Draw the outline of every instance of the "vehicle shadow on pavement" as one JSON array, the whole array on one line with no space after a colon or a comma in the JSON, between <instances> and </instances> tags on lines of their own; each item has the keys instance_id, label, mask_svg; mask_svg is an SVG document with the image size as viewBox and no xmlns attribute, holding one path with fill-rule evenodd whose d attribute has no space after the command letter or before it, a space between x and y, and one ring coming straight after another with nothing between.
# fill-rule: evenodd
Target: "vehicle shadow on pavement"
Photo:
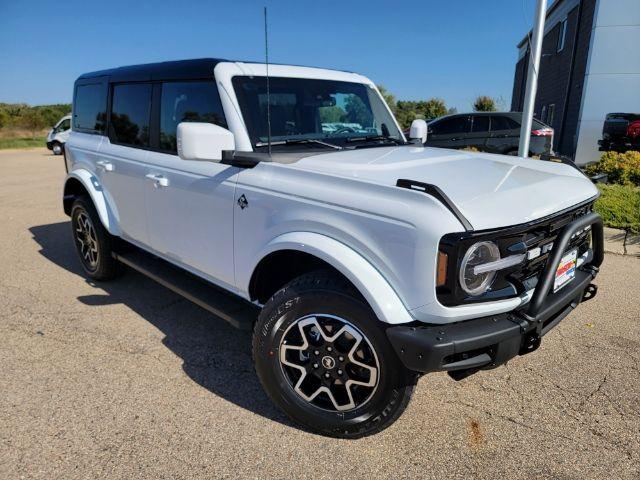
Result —
<instances>
[{"instance_id":1,"label":"vehicle shadow on pavement","mask_svg":"<svg viewBox=\"0 0 640 480\"><path fill-rule=\"evenodd\" d=\"M110 282L96 282L86 279L71 241L70 222L62 222L32 227L28 229L41 248L39 253L58 266L81 277L96 290L96 294L77 297L85 305L98 306L124 304L162 332L165 336L162 343L183 360L183 370L195 382L228 401L262 416L289 426L294 426L283 413L276 408L264 392L254 370L251 355L251 336L249 332L237 330L225 322L137 272L128 269L122 277Z\"/></svg>"}]
</instances>

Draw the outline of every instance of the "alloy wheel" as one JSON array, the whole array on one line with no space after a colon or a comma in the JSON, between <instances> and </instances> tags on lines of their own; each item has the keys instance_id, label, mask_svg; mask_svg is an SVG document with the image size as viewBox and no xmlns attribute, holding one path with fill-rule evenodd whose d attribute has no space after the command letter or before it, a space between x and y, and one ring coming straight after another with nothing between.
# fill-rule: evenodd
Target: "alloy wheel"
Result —
<instances>
[{"instance_id":1,"label":"alloy wheel","mask_svg":"<svg viewBox=\"0 0 640 480\"><path fill-rule=\"evenodd\" d=\"M325 314L316 314L303 317L292 323L282 337L279 352L280 364L285 377L292 388L302 399L316 407L324 410L345 412L360 407L370 400L377 388L379 379L379 364L377 356L370 342L360 330L348 321L339 317Z\"/></svg>"},{"instance_id":2,"label":"alloy wheel","mask_svg":"<svg viewBox=\"0 0 640 480\"><path fill-rule=\"evenodd\" d=\"M87 214L83 211L78 214L75 221L75 226L74 230L76 243L77 243L81 258L84 264L91 270L96 270L98 263L98 244L96 232L93 223Z\"/></svg>"}]
</instances>

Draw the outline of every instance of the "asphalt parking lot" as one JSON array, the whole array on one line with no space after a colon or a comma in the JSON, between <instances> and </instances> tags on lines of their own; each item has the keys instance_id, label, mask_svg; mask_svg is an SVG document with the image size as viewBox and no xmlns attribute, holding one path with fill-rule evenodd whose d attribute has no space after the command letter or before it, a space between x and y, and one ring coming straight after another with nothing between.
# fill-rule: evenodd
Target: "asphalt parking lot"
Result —
<instances>
[{"instance_id":1,"label":"asphalt parking lot","mask_svg":"<svg viewBox=\"0 0 640 480\"><path fill-rule=\"evenodd\" d=\"M480 478L640 478L640 259L607 254L599 280L599 295L563 321L545 340L537 352L456 383L443 373L422 377L410 406L398 422L380 434L356 441L328 439L299 429L272 405L261 389L251 363L249 337L133 271L111 284L94 284L84 279L72 248L69 223L61 208L61 189L64 173L62 159L42 150L0 152L0 461L0 478L306 478L450 478L472 476Z\"/></svg>"}]
</instances>

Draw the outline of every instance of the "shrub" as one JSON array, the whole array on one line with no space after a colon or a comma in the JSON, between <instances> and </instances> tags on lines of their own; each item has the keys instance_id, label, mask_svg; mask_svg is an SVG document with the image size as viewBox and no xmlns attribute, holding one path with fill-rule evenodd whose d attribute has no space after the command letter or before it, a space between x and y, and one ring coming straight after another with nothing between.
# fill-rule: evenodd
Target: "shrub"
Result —
<instances>
[{"instance_id":1,"label":"shrub","mask_svg":"<svg viewBox=\"0 0 640 480\"><path fill-rule=\"evenodd\" d=\"M635 233L640 233L640 188L627 185L597 185L601 193L600 197L596 202L595 209L603 218L605 226L623 229L631 231Z\"/></svg>"},{"instance_id":2,"label":"shrub","mask_svg":"<svg viewBox=\"0 0 640 480\"><path fill-rule=\"evenodd\" d=\"M587 166L585 169L586 175L593 175L599 173L603 173L607 174L609 182L624 185L631 185L640 186L640 152L636 151L629 151L625 153L611 152L604 153L598 162Z\"/></svg>"},{"instance_id":3,"label":"shrub","mask_svg":"<svg viewBox=\"0 0 640 480\"><path fill-rule=\"evenodd\" d=\"M473 110L477 112L492 112L497 111L496 101L491 97L484 95L482 95L477 97L475 101L473 106Z\"/></svg>"}]
</instances>

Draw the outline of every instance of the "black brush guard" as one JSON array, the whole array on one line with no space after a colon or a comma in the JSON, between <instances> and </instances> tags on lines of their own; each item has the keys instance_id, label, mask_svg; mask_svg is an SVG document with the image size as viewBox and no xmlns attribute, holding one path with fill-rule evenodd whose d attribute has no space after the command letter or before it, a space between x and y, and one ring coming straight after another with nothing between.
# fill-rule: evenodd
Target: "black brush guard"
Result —
<instances>
[{"instance_id":1,"label":"black brush guard","mask_svg":"<svg viewBox=\"0 0 640 480\"><path fill-rule=\"evenodd\" d=\"M593 298L597 292L597 287L591 283L597 274L604 257L603 223L598 213L592 212L566 225L556 239L551 253L528 304L512 312L443 325L398 326L386 329L387 335L399 357L406 367L417 372L448 371L453 378L461 379L480 369L492 368L504 363L515 356L529 353L538 348L542 337L554 327L582 301ZM591 226L592 243L591 258L576 268L575 278L557 292L552 292L557 268L574 234Z\"/></svg>"}]
</instances>

